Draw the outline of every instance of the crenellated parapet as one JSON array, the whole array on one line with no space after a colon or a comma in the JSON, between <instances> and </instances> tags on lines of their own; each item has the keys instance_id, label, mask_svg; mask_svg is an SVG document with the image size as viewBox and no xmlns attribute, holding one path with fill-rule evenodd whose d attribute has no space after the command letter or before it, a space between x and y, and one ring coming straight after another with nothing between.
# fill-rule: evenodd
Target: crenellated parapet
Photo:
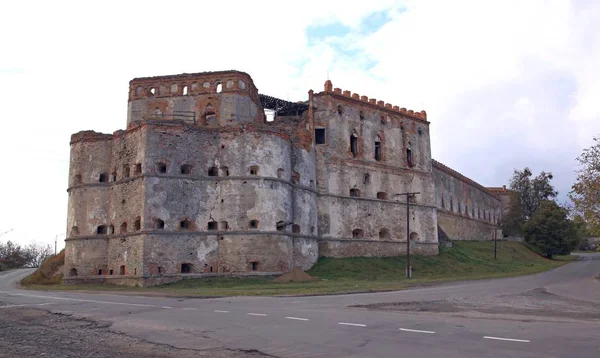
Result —
<instances>
[{"instance_id":1,"label":"crenellated parapet","mask_svg":"<svg viewBox=\"0 0 600 358\"><path fill-rule=\"evenodd\" d=\"M86 131L82 131L75 133L71 135L71 144L79 142L92 142L112 140L114 135L110 134L102 133L91 130Z\"/></svg>"},{"instance_id":2,"label":"crenellated parapet","mask_svg":"<svg viewBox=\"0 0 600 358\"><path fill-rule=\"evenodd\" d=\"M147 98L178 97L183 96L204 95L233 92L243 93L249 96L254 101L259 103L258 92L251 77L247 73L239 71L232 70L230 71L221 71L194 73L190 74L187 73L175 75L136 78L130 81L129 86L129 101Z\"/></svg>"},{"instance_id":3,"label":"crenellated parapet","mask_svg":"<svg viewBox=\"0 0 600 358\"><path fill-rule=\"evenodd\" d=\"M353 93L348 90L343 90L339 88L334 88L331 81L327 80L324 86L324 93L335 96L342 97L361 102L365 104L397 114L399 114L419 120L423 121L427 121L427 113L423 110L419 112L408 110L404 107L400 107L380 100L363 95L362 96L357 93Z\"/></svg>"}]
</instances>

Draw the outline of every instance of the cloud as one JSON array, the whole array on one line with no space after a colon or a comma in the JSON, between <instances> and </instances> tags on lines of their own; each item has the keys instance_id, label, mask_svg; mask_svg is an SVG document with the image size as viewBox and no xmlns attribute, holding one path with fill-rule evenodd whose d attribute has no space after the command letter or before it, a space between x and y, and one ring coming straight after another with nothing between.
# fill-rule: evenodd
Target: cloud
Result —
<instances>
[{"instance_id":1,"label":"cloud","mask_svg":"<svg viewBox=\"0 0 600 358\"><path fill-rule=\"evenodd\" d=\"M306 100L309 88L320 92L328 74L335 86L415 110L425 109L431 122L432 156L484 185L495 186L507 183L514 169L529 166L535 171L553 171L558 190L565 195L574 179L574 159L600 132L600 75L596 68L600 60L600 46L596 37L600 27L600 3L589 1L415 1L373 0L368 2L308 1L283 4L277 1L247 2L217 2L171 1L168 6L159 1L106 1L101 4L70 1L8 3L0 15L0 31L5 34L0 67L0 96L5 104L0 145L8 175L3 177L0 231L16 228L7 238L53 242L54 235L65 232L70 134L86 128L109 133L125 127L128 83L133 77L232 69L249 72L261 93L297 100Z\"/></svg>"}]
</instances>

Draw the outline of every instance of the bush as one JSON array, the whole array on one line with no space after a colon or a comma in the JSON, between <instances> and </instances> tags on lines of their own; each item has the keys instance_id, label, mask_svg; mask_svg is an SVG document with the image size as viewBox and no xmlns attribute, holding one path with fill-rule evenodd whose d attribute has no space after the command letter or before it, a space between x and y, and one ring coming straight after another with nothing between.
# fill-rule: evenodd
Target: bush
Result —
<instances>
[{"instance_id":1,"label":"bush","mask_svg":"<svg viewBox=\"0 0 600 358\"><path fill-rule=\"evenodd\" d=\"M54 256L47 258L37 270L31 275L25 278L20 283L24 285L39 284L45 285L48 284L58 284L62 282L63 274L57 274L57 270L64 265L65 253L64 248L61 252Z\"/></svg>"}]
</instances>

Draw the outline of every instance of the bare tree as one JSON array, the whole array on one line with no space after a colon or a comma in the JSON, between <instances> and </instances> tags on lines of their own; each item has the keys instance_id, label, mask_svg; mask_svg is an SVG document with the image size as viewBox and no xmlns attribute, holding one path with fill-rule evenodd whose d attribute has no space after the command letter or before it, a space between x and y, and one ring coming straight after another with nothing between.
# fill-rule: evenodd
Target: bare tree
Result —
<instances>
[{"instance_id":1,"label":"bare tree","mask_svg":"<svg viewBox=\"0 0 600 358\"><path fill-rule=\"evenodd\" d=\"M53 255L53 251L51 245L47 244L46 245L38 244L35 241L31 243L24 249L27 262L24 266L33 267L37 268L41 266L44 261L49 257Z\"/></svg>"}]
</instances>

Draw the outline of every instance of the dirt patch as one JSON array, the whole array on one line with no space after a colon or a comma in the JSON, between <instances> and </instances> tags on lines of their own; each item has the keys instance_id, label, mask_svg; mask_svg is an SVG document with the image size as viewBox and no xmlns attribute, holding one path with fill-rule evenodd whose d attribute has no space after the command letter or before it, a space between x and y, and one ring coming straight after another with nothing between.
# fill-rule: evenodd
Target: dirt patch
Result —
<instances>
[{"instance_id":1,"label":"dirt patch","mask_svg":"<svg viewBox=\"0 0 600 358\"><path fill-rule=\"evenodd\" d=\"M491 297L479 297L459 298L431 301L413 301L351 306L354 307L375 310L411 312L416 313L432 313L484 318L503 318L511 319L525 316L529 319L550 320L554 318L565 318L581 320L600 320L600 307L588 302L566 298L548 293L545 289L535 289L522 294Z\"/></svg>"},{"instance_id":2,"label":"dirt patch","mask_svg":"<svg viewBox=\"0 0 600 358\"><path fill-rule=\"evenodd\" d=\"M292 271L279 276L273 280L276 282L282 283L289 282L306 282L315 281L319 279L310 275L303 271L299 267L295 267Z\"/></svg>"},{"instance_id":3,"label":"dirt patch","mask_svg":"<svg viewBox=\"0 0 600 358\"><path fill-rule=\"evenodd\" d=\"M244 358L271 357L256 351L249 351L222 349L211 349L201 350L179 349L168 345L156 344L119 333L111 330L108 325L81 318L75 318L67 315L51 313L46 311L28 308L5 308L0 310L0 357L51 357L72 358L79 357L92 358L117 357L148 358L178 357Z\"/></svg>"}]
</instances>

